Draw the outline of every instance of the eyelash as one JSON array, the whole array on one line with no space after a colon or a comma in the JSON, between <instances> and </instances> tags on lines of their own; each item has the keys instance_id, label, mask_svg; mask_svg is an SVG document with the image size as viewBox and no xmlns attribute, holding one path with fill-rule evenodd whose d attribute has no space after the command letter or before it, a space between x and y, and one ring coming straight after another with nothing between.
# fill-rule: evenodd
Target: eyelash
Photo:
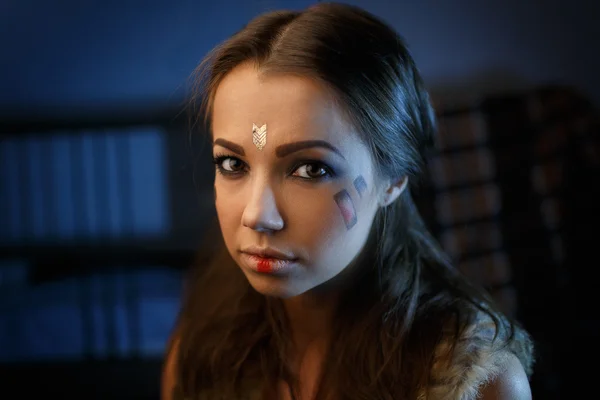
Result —
<instances>
[{"instance_id":1,"label":"eyelash","mask_svg":"<svg viewBox=\"0 0 600 400\"><path fill-rule=\"evenodd\" d=\"M299 162L289 171L290 177L306 181L320 181L332 178L336 176L332 168L320 161L314 160L304 160ZM223 161L228 159L235 160L243 164L247 168L247 164L235 156L224 154L218 154L213 157L213 164L215 164L217 171L224 176L229 177L235 177L240 175L246 171L233 172L225 170L222 166ZM301 167L307 165L314 165L325 171L325 175L313 178L308 178L290 175L294 172Z\"/></svg>"}]
</instances>

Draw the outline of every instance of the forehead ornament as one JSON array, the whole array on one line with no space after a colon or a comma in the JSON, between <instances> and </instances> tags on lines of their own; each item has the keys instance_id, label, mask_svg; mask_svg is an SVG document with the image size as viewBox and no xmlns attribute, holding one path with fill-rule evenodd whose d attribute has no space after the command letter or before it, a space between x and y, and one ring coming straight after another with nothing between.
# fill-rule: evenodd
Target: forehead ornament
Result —
<instances>
[{"instance_id":1,"label":"forehead ornament","mask_svg":"<svg viewBox=\"0 0 600 400\"><path fill-rule=\"evenodd\" d=\"M267 136L267 125L265 124L260 127L259 127L255 124L253 124L252 131L253 138L253 142L257 148L258 150L262 150L266 144Z\"/></svg>"}]
</instances>

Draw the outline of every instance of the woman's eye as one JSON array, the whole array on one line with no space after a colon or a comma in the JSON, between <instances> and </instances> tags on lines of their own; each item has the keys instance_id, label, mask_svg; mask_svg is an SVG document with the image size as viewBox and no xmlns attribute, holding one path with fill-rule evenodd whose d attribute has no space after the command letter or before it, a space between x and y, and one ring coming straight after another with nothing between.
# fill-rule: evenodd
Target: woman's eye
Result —
<instances>
[{"instance_id":1,"label":"woman's eye","mask_svg":"<svg viewBox=\"0 0 600 400\"><path fill-rule=\"evenodd\" d=\"M239 170L243 167L241 161L233 158L227 158L223 160L222 159L221 165L225 170L231 172L235 172Z\"/></svg>"},{"instance_id":2,"label":"woman's eye","mask_svg":"<svg viewBox=\"0 0 600 400\"><path fill-rule=\"evenodd\" d=\"M301 178L308 179L316 179L321 178L329 174L329 173L325 167L318 163L308 163L300 166L294 171L293 176L297 176Z\"/></svg>"},{"instance_id":3,"label":"woman's eye","mask_svg":"<svg viewBox=\"0 0 600 400\"><path fill-rule=\"evenodd\" d=\"M221 172L228 173L234 173L241 172L244 168L244 163L240 160L234 157L224 156L218 156L213 159L213 162Z\"/></svg>"}]
</instances>

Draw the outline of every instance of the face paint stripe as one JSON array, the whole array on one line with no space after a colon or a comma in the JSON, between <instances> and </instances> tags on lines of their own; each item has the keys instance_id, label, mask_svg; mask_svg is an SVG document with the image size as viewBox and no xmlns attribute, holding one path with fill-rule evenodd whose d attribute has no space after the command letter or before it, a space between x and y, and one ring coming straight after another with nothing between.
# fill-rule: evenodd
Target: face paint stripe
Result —
<instances>
[{"instance_id":1,"label":"face paint stripe","mask_svg":"<svg viewBox=\"0 0 600 400\"><path fill-rule=\"evenodd\" d=\"M345 223L348 230L354 226L357 222L357 218L355 210L354 205L348 192L344 189L334 195L334 199L336 202L340 210Z\"/></svg>"},{"instance_id":2,"label":"face paint stripe","mask_svg":"<svg viewBox=\"0 0 600 400\"><path fill-rule=\"evenodd\" d=\"M367 190L367 186L366 182L362 175L359 175L354 181L354 186L360 197L362 198L363 193Z\"/></svg>"}]
</instances>

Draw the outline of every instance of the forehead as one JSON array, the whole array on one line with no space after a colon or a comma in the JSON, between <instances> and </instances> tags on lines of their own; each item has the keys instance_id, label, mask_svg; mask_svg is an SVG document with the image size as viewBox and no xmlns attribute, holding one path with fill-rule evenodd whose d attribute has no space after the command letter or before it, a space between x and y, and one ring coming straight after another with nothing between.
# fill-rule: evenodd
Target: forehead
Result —
<instances>
[{"instance_id":1,"label":"forehead","mask_svg":"<svg viewBox=\"0 0 600 400\"><path fill-rule=\"evenodd\" d=\"M244 146L251 144L253 123L259 126L267 123L268 133L268 142L274 145L299 140L321 139L351 151L360 141L358 136L344 119L343 115L336 106L332 95L314 80L292 75L260 75L254 64L245 64L237 67L224 78L216 90L213 106L212 121L213 134L215 138L219 137L236 142Z\"/></svg>"}]
</instances>

